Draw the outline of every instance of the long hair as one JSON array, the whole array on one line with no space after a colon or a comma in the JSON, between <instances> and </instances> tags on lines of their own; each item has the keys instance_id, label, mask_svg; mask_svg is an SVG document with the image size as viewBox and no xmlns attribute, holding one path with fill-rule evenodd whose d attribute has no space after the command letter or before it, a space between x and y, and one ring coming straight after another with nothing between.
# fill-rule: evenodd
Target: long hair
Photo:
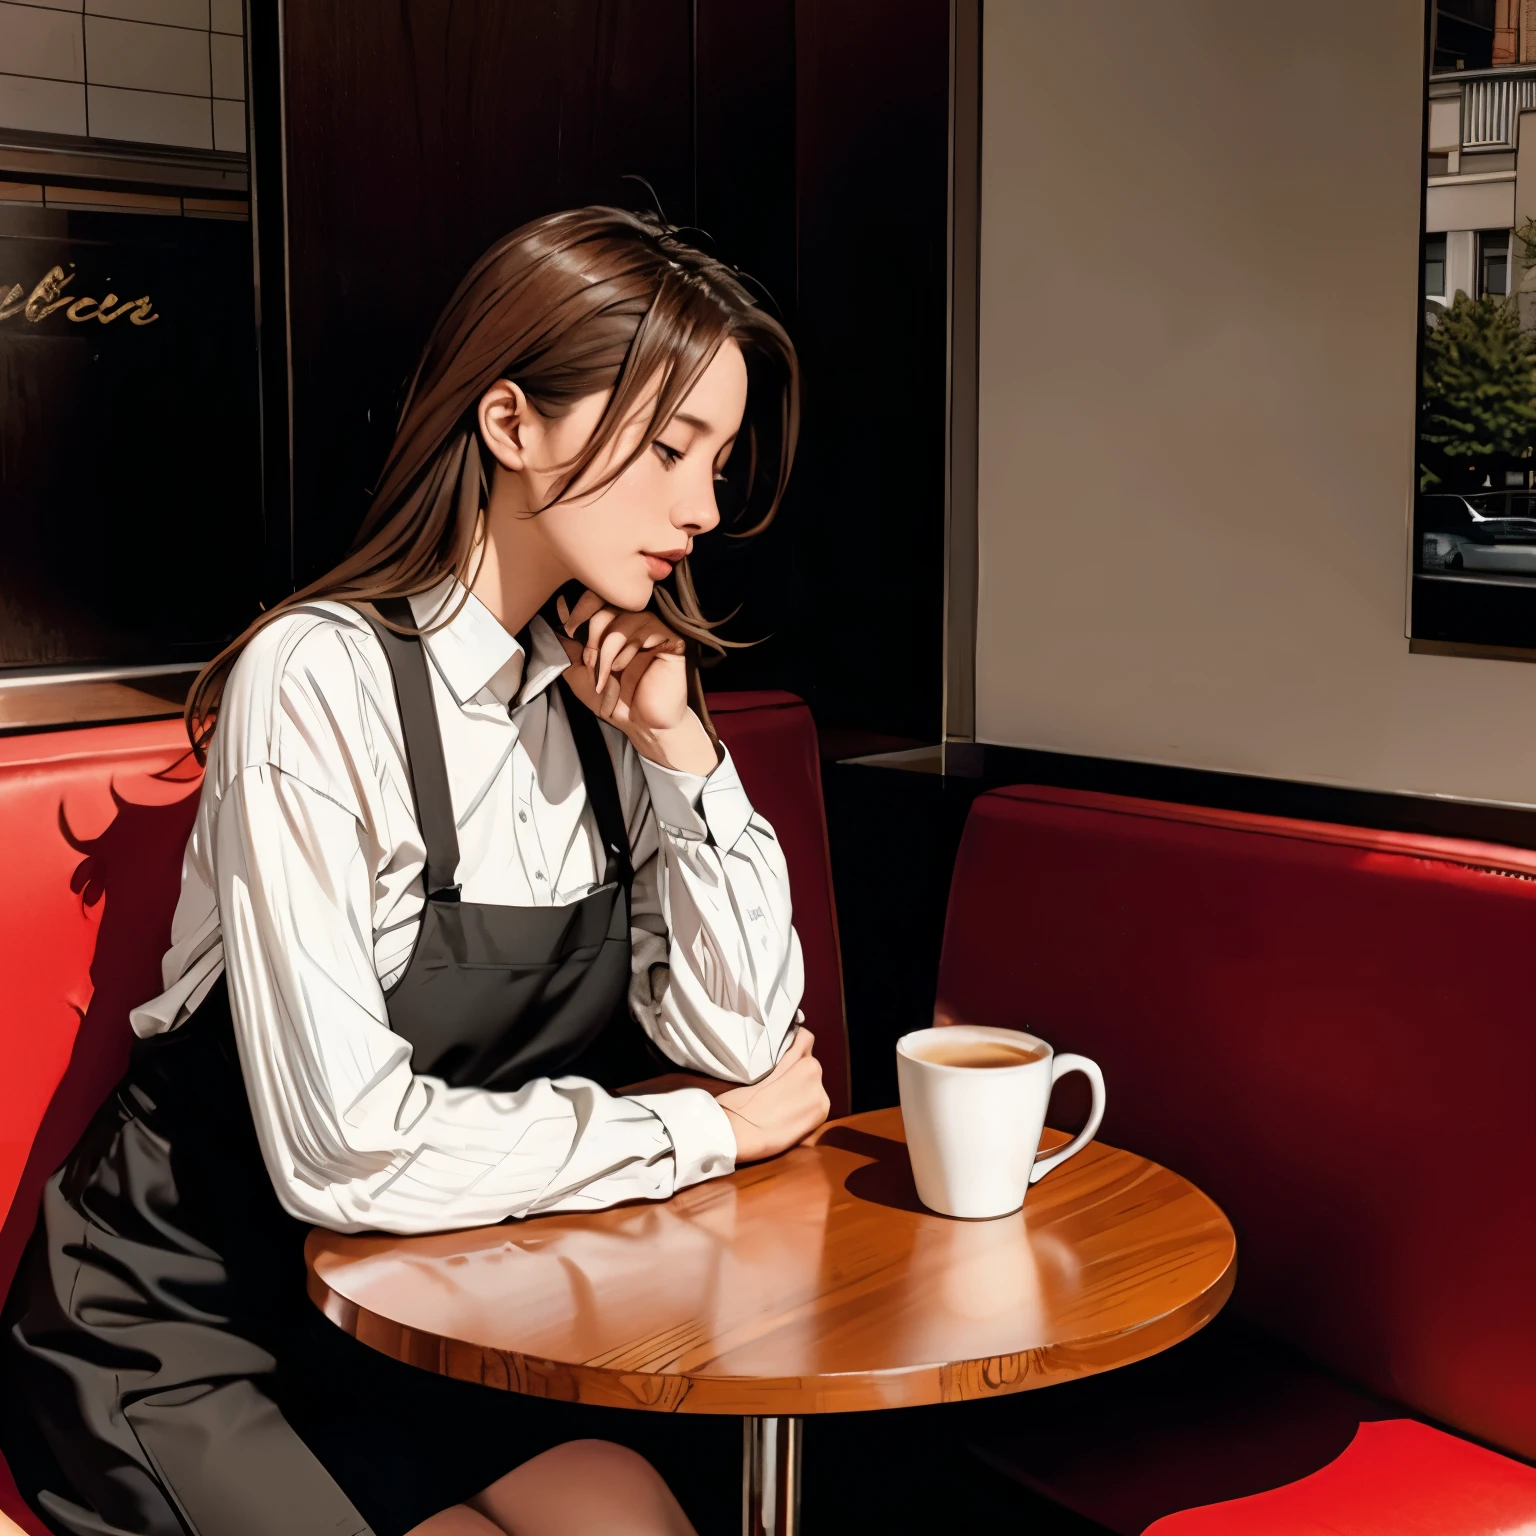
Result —
<instances>
[{"instance_id":1,"label":"long hair","mask_svg":"<svg viewBox=\"0 0 1536 1536\"><path fill-rule=\"evenodd\" d=\"M405 398L398 427L367 514L348 554L327 574L269 608L200 672L188 696L184 717L194 751L204 759L226 680L243 647L267 624L298 605L327 598L353 604L429 591L451 573L467 586L487 490L475 412L480 398L500 377L515 381L542 415L560 417L585 396L611 390L604 413L579 455L563 469L550 506L589 472L654 386L657 390L643 437L625 458L582 493L611 484L650 448L727 339L740 345L749 370L749 419L728 473L738 482L743 513L756 498L767 500L760 518L737 537L759 532L774 517L784 495L798 432L798 370L794 349L782 326L759 307L734 269L689 245L658 218L605 207L589 207L535 219L497 242L470 268L432 329ZM653 594L653 605L687 644L690 702L711 731L697 665L703 648L721 654L729 644L704 615L685 559Z\"/></svg>"}]
</instances>

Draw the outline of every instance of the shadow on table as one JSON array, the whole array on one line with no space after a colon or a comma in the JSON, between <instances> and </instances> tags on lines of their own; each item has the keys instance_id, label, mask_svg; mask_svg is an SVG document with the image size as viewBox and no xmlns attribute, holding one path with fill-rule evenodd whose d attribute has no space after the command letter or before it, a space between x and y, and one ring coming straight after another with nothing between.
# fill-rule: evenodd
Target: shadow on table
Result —
<instances>
[{"instance_id":1,"label":"shadow on table","mask_svg":"<svg viewBox=\"0 0 1536 1536\"><path fill-rule=\"evenodd\" d=\"M851 1172L843 1183L846 1190L858 1199L891 1208L928 1215L917 1195L907 1147L904 1142L845 1126L832 1126L818 1138L817 1144L850 1152L871 1160Z\"/></svg>"}]
</instances>

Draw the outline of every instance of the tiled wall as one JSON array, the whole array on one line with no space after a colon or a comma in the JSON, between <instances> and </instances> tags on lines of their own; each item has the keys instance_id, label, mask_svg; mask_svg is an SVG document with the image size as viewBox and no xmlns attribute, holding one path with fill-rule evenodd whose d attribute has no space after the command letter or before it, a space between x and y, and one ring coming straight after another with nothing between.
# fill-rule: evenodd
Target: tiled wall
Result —
<instances>
[{"instance_id":1,"label":"tiled wall","mask_svg":"<svg viewBox=\"0 0 1536 1536\"><path fill-rule=\"evenodd\" d=\"M61 186L0 180L0 211L7 206L24 206L41 209L167 215L245 221L249 220L249 204L246 199L192 195L147 193L88 186Z\"/></svg>"},{"instance_id":2,"label":"tiled wall","mask_svg":"<svg viewBox=\"0 0 1536 1536\"><path fill-rule=\"evenodd\" d=\"M242 0L0 0L0 128L244 153L245 132Z\"/></svg>"}]
</instances>

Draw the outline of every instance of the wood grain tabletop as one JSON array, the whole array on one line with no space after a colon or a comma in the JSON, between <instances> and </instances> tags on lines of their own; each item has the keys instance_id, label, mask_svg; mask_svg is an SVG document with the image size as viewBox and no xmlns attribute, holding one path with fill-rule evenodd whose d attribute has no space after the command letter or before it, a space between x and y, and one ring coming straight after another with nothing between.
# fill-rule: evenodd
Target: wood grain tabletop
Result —
<instances>
[{"instance_id":1,"label":"wood grain tabletop","mask_svg":"<svg viewBox=\"0 0 1536 1536\"><path fill-rule=\"evenodd\" d=\"M823 1127L813 1144L683 1191L672 1199L411 1238L312 1231L306 1245L310 1296L331 1320L373 1348L427 1370L545 1398L659 1411L770 1415L873 1409L957 1401L1027 1390L1145 1359L1197 1331L1227 1301L1235 1275L1235 1235L1219 1207L1178 1174L1133 1154L1097 1142L1032 1188L1021 1214L989 1221L958 1221L927 1212L917 1200L897 1108L851 1116Z\"/></svg>"}]
</instances>

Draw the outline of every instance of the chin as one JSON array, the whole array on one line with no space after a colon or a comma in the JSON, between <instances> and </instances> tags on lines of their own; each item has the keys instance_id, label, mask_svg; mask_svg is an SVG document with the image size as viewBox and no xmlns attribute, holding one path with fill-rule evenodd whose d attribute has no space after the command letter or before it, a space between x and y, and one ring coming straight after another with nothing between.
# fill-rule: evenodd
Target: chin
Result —
<instances>
[{"instance_id":1,"label":"chin","mask_svg":"<svg viewBox=\"0 0 1536 1536\"><path fill-rule=\"evenodd\" d=\"M615 560L605 573L576 573L575 579L602 599L605 604L618 610L643 611L650 602L655 585L642 564L637 571L638 560Z\"/></svg>"},{"instance_id":2,"label":"chin","mask_svg":"<svg viewBox=\"0 0 1536 1536\"><path fill-rule=\"evenodd\" d=\"M609 605L623 610L642 611L650 604L655 584L646 576L637 581L633 579L606 584L604 588L597 589Z\"/></svg>"}]
</instances>

